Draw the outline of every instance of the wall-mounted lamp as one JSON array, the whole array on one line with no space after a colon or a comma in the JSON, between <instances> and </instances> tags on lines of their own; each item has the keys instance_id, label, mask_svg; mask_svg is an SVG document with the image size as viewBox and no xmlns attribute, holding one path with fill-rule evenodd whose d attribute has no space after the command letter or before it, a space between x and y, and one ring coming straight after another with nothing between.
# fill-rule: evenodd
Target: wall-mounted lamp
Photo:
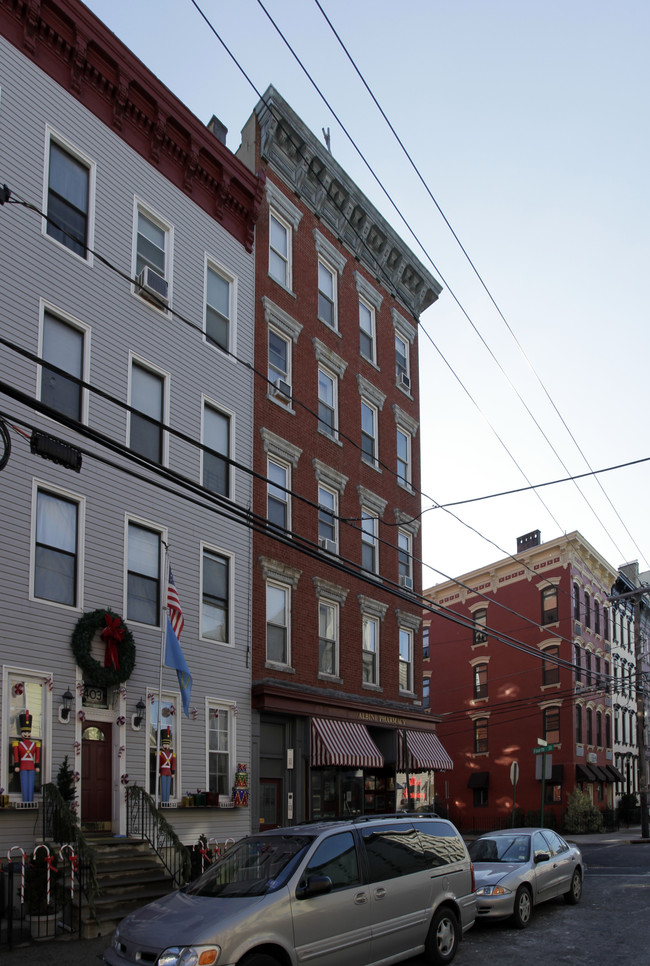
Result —
<instances>
[{"instance_id":1,"label":"wall-mounted lamp","mask_svg":"<svg viewBox=\"0 0 650 966\"><path fill-rule=\"evenodd\" d=\"M141 725L144 718L144 714L146 707L145 703L142 698L136 703L136 714L132 716L132 725L135 730L139 729Z\"/></svg>"},{"instance_id":2,"label":"wall-mounted lamp","mask_svg":"<svg viewBox=\"0 0 650 966\"><path fill-rule=\"evenodd\" d=\"M69 688L62 694L62 703L59 709L59 721L66 724L70 719L70 715L72 703L74 696Z\"/></svg>"}]
</instances>

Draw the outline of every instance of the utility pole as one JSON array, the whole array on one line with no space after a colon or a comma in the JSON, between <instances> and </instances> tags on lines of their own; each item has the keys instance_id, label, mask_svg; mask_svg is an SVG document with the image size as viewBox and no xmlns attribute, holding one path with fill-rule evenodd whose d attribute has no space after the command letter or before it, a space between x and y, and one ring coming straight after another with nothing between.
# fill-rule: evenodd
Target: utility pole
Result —
<instances>
[{"instance_id":1,"label":"utility pole","mask_svg":"<svg viewBox=\"0 0 650 966\"><path fill-rule=\"evenodd\" d=\"M648 811L648 794L647 777L645 715L645 686L643 672L643 645L641 631L641 600L646 593L650 591L650 585L645 585L632 591L620 594L612 594L608 599L614 602L618 600L630 600L634 605L635 661L637 716L638 774L638 780L641 816L641 838L650 838Z\"/></svg>"}]
</instances>

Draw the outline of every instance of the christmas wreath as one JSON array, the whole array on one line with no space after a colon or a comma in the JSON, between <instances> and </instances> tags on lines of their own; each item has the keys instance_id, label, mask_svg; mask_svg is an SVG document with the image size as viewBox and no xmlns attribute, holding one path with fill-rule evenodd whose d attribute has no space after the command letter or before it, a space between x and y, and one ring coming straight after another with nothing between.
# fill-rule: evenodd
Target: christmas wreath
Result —
<instances>
[{"instance_id":1,"label":"christmas wreath","mask_svg":"<svg viewBox=\"0 0 650 966\"><path fill-rule=\"evenodd\" d=\"M108 609L101 608L94 611L83 614L77 623L72 635L71 645L77 663L84 673L84 679L100 687L109 687L114 686L128 679L134 669L136 653L134 638L121 617ZM104 666L91 656L91 645L98 632L105 644Z\"/></svg>"}]
</instances>

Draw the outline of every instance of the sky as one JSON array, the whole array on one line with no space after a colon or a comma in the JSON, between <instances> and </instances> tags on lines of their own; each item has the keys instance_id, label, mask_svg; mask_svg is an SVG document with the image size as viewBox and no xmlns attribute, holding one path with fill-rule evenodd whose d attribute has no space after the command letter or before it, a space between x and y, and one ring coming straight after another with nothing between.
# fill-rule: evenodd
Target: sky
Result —
<instances>
[{"instance_id":1,"label":"sky","mask_svg":"<svg viewBox=\"0 0 650 966\"><path fill-rule=\"evenodd\" d=\"M611 566L638 559L642 571L650 569L650 448L648 423L650 210L649 172L650 6L646 0L545 0L317 0L155 0L86 0L88 7L206 124L214 113L228 127L228 146L236 152L241 130L267 86L272 83L316 135L329 128L332 154L444 287L441 296L420 318L423 586L468 573L516 552L516 537L539 528L543 542L577 529ZM407 151L407 156L368 92L360 74ZM307 71L295 60L265 8Z\"/></svg>"}]
</instances>

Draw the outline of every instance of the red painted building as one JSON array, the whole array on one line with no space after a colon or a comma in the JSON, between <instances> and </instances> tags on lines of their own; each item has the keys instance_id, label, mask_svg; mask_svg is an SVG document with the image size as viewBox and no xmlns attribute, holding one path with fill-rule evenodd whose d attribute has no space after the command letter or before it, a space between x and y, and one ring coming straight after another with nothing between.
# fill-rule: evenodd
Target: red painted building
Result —
<instances>
[{"instance_id":1,"label":"red painted building","mask_svg":"<svg viewBox=\"0 0 650 966\"><path fill-rule=\"evenodd\" d=\"M613 612L607 599L618 573L576 532L540 545L539 530L518 539L517 554L424 591L432 605L423 618L430 646L424 672L429 681L431 705L441 717L437 732L454 762L454 771L448 776L450 816L464 828L509 824L514 806L526 813L541 810L543 790L546 821L560 824L570 794L579 785L600 809L613 806L613 787L622 777L614 766L612 748L612 668ZM538 754L541 739L552 749L548 754ZM516 788L512 784L513 762L519 775ZM547 770L542 783L541 761L548 758Z\"/></svg>"},{"instance_id":2,"label":"red painted building","mask_svg":"<svg viewBox=\"0 0 650 966\"><path fill-rule=\"evenodd\" d=\"M400 804L407 773L450 764L434 733L435 723L422 707L420 575L412 561L420 559L420 483L417 319L420 313L438 297L440 286L273 87L268 89L245 127L239 155L252 171L266 174L265 196L256 231L255 457L253 567L251 591L253 736L252 819L265 827L302 819L391 810ZM428 742L416 758L416 735L423 730Z\"/></svg>"}]
</instances>

